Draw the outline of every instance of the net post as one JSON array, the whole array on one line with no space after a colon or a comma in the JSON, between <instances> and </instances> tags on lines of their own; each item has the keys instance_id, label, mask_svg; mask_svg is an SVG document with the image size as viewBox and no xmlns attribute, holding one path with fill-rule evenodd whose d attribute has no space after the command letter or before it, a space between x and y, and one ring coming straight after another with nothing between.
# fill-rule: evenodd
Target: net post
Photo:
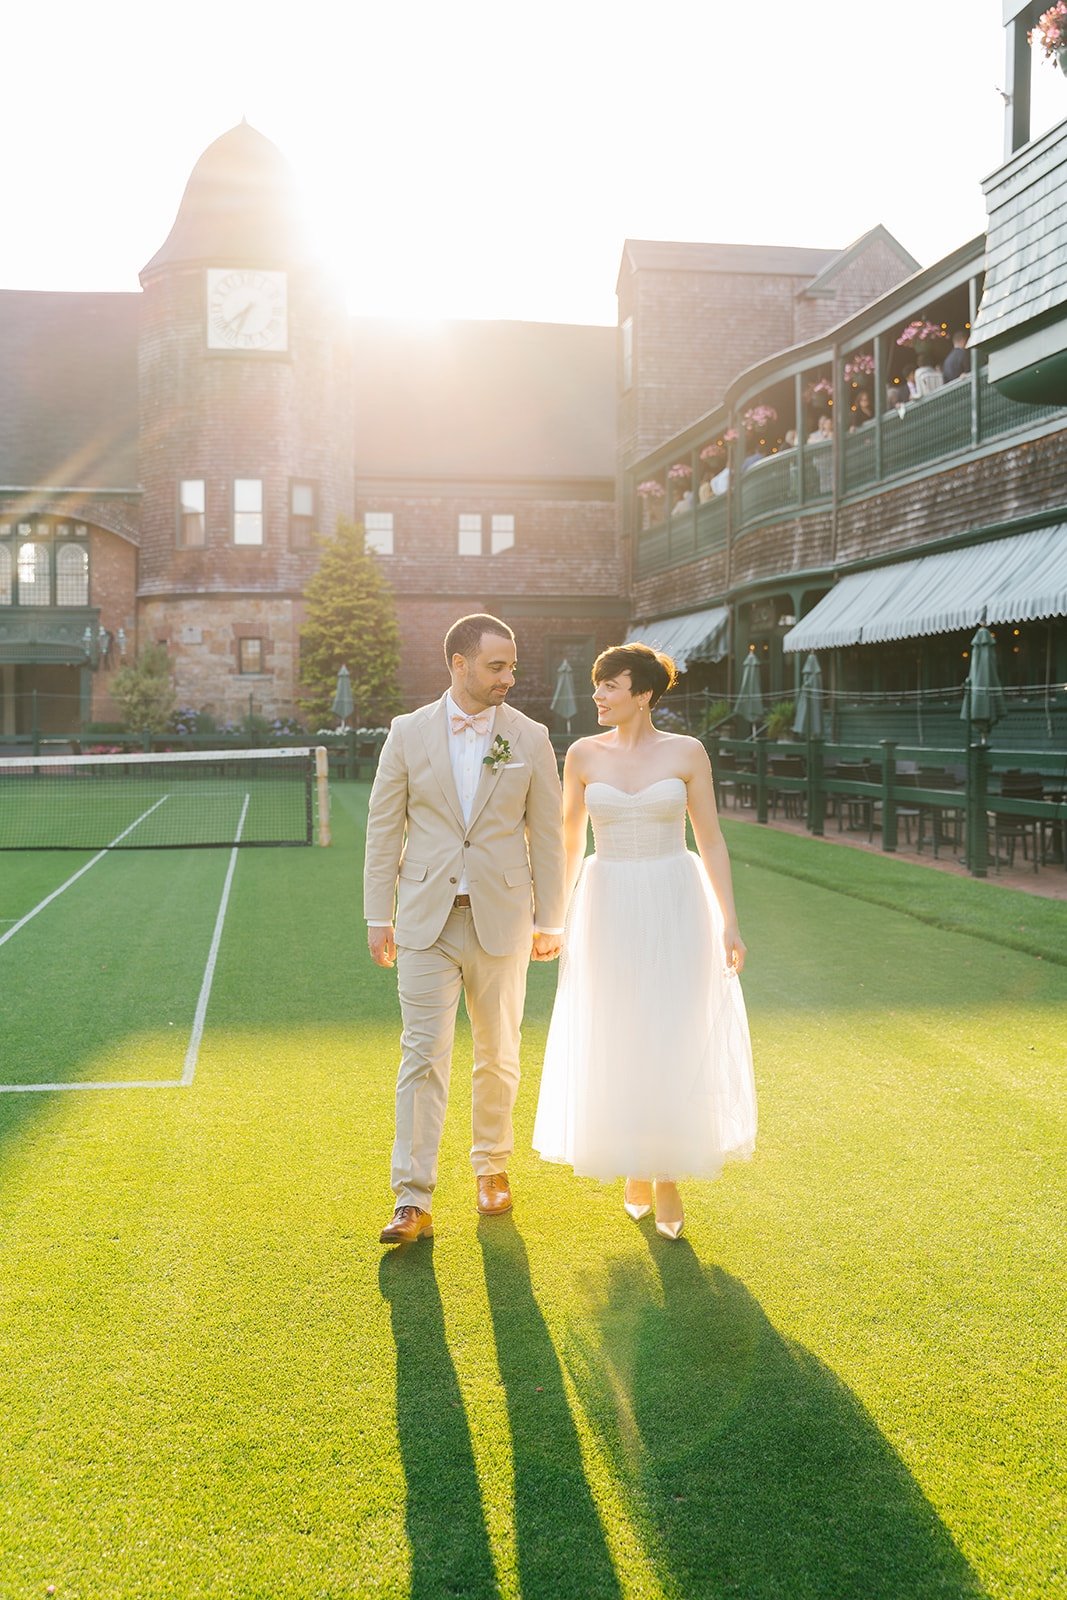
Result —
<instances>
[{"instance_id":1,"label":"net post","mask_svg":"<svg viewBox=\"0 0 1067 1600\"><path fill-rule=\"evenodd\" d=\"M315 750L315 768L317 791L319 821L317 843L321 846L329 846L332 842L330 823L330 814L328 752L324 746L317 746Z\"/></svg>"}]
</instances>

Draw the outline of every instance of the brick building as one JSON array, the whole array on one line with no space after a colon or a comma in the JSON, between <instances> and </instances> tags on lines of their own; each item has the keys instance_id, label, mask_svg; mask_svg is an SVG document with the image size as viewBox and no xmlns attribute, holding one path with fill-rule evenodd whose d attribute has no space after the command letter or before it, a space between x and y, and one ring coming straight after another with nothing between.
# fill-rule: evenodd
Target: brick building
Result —
<instances>
[{"instance_id":1,"label":"brick building","mask_svg":"<svg viewBox=\"0 0 1067 1600\"><path fill-rule=\"evenodd\" d=\"M948 328L971 326L984 286L983 238L924 272L881 226L843 250L627 241L619 273L619 328L480 322L411 325L351 319L304 245L292 172L275 146L243 122L209 146L194 167L169 235L142 271L140 294L0 294L0 737L65 731L111 716L110 675L149 640L167 644L180 702L227 716L292 713L298 704L302 595L317 558L312 532L358 516L394 590L403 636L403 696L412 705L440 691L442 634L457 614L487 608L514 623L523 671L515 700L546 720L560 662L570 661L580 690L593 654L633 628L677 648L694 634L688 681L729 688L732 662L751 644L766 658L773 690L793 685L785 634L854 569L941 544L979 542L992 522L1018 532L1065 501L1063 419L1056 405L1028 406L998 394L978 360L967 380L913 408L890 406L908 375L898 332L919 313ZM837 417L832 445L806 443L820 411ZM876 397L877 420L855 417L861 390ZM697 499L712 474L727 492ZM576 732L593 721L583 694Z\"/></svg>"}]
</instances>

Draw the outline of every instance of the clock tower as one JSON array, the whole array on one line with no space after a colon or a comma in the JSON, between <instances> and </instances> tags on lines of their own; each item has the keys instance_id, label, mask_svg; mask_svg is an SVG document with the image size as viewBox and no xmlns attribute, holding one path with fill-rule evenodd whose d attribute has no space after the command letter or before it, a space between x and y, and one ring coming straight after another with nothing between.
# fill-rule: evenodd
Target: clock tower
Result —
<instances>
[{"instance_id":1,"label":"clock tower","mask_svg":"<svg viewBox=\"0 0 1067 1600\"><path fill-rule=\"evenodd\" d=\"M166 642L174 668L180 705L209 709L221 722L255 711L271 718L295 711L302 592L318 560L314 532L327 532L354 511L350 331L342 304L308 251L292 170L272 142L243 122L210 145L193 169L169 236L139 276L143 289L139 343L140 475L144 496L138 590L139 639Z\"/></svg>"}]
</instances>

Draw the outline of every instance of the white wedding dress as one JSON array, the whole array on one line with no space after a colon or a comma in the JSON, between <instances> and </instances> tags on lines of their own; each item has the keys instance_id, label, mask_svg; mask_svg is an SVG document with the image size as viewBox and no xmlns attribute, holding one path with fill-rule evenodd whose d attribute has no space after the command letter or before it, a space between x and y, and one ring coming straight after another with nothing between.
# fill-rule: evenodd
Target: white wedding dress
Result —
<instances>
[{"instance_id":1,"label":"white wedding dress","mask_svg":"<svg viewBox=\"0 0 1067 1600\"><path fill-rule=\"evenodd\" d=\"M748 1026L739 980L726 969L721 914L698 856L686 848L686 784L671 776L632 794L600 781L587 785L585 795L597 852L587 858L569 908L555 1004L548 1036L533 1142L543 1159L570 1164L576 1173L605 1180L620 1176L663 1180L718 1175L725 1161L750 1156L755 1144L756 1104Z\"/></svg>"}]
</instances>

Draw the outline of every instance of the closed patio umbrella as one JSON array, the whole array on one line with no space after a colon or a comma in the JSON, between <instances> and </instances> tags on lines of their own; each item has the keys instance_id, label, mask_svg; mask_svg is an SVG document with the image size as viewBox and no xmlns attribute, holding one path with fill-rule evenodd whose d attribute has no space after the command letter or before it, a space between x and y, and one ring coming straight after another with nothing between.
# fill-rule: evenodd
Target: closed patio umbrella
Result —
<instances>
[{"instance_id":1,"label":"closed patio umbrella","mask_svg":"<svg viewBox=\"0 0 1067 1600\"><path fill-rule=\"evenodd\" d=\"M568 735L570 734L570 724L578 709L574 684L573 669L565 658L559 665L553 697L551 703L551 709L565 722Z\"/></svg>"},{"instance_id":2,"label":"closed patio umbrella","mask_svg":"<svg viewBox=\"0 0 1067 1600\"><path fill-rule=\"evenodd\" d=\"M734 709L736 713L749 722L753 729L762 717L762 697L759 680L759 663L754 649L750 649L742 668L738 694Z\"/></svg>"},{"instance_id":3,"label":"closed patio umbrella","mask_svg":"<svg viewBox=\"0 0 1067 1600\"><path fill-rule=\"evenodd\" d=\"M331 708L331 713L340 719L341 729L347 729L347 720L352 713L354 705L349 669L343 664L339 670L335 694Z\"/></svg>"},{"instance_id":4,"label":"closed patio umbrella","mask_svg":"<svg viewBox=\"0 0 1067 1600\"><path fill-rule=\"evenodd\" d=\"M823 736L822 681L821 669L817 656L809 652L803 667L793 729L793 733L819 738Z\"/></svg>"},{"instance_id":5,"label":"closed patio umbrella","mask_svg":"<svg viewBox=\"0 0 1067 1600\"><path fill-rule=\"evenodd\" d=\"M989 630L983 625L978 630L971 642L970 669L965 683L961 719L978 728L982 742L987 740L990 727L1005 713L1006 705L996 661L995 643Z\"/></svg>"}]
</instances>

